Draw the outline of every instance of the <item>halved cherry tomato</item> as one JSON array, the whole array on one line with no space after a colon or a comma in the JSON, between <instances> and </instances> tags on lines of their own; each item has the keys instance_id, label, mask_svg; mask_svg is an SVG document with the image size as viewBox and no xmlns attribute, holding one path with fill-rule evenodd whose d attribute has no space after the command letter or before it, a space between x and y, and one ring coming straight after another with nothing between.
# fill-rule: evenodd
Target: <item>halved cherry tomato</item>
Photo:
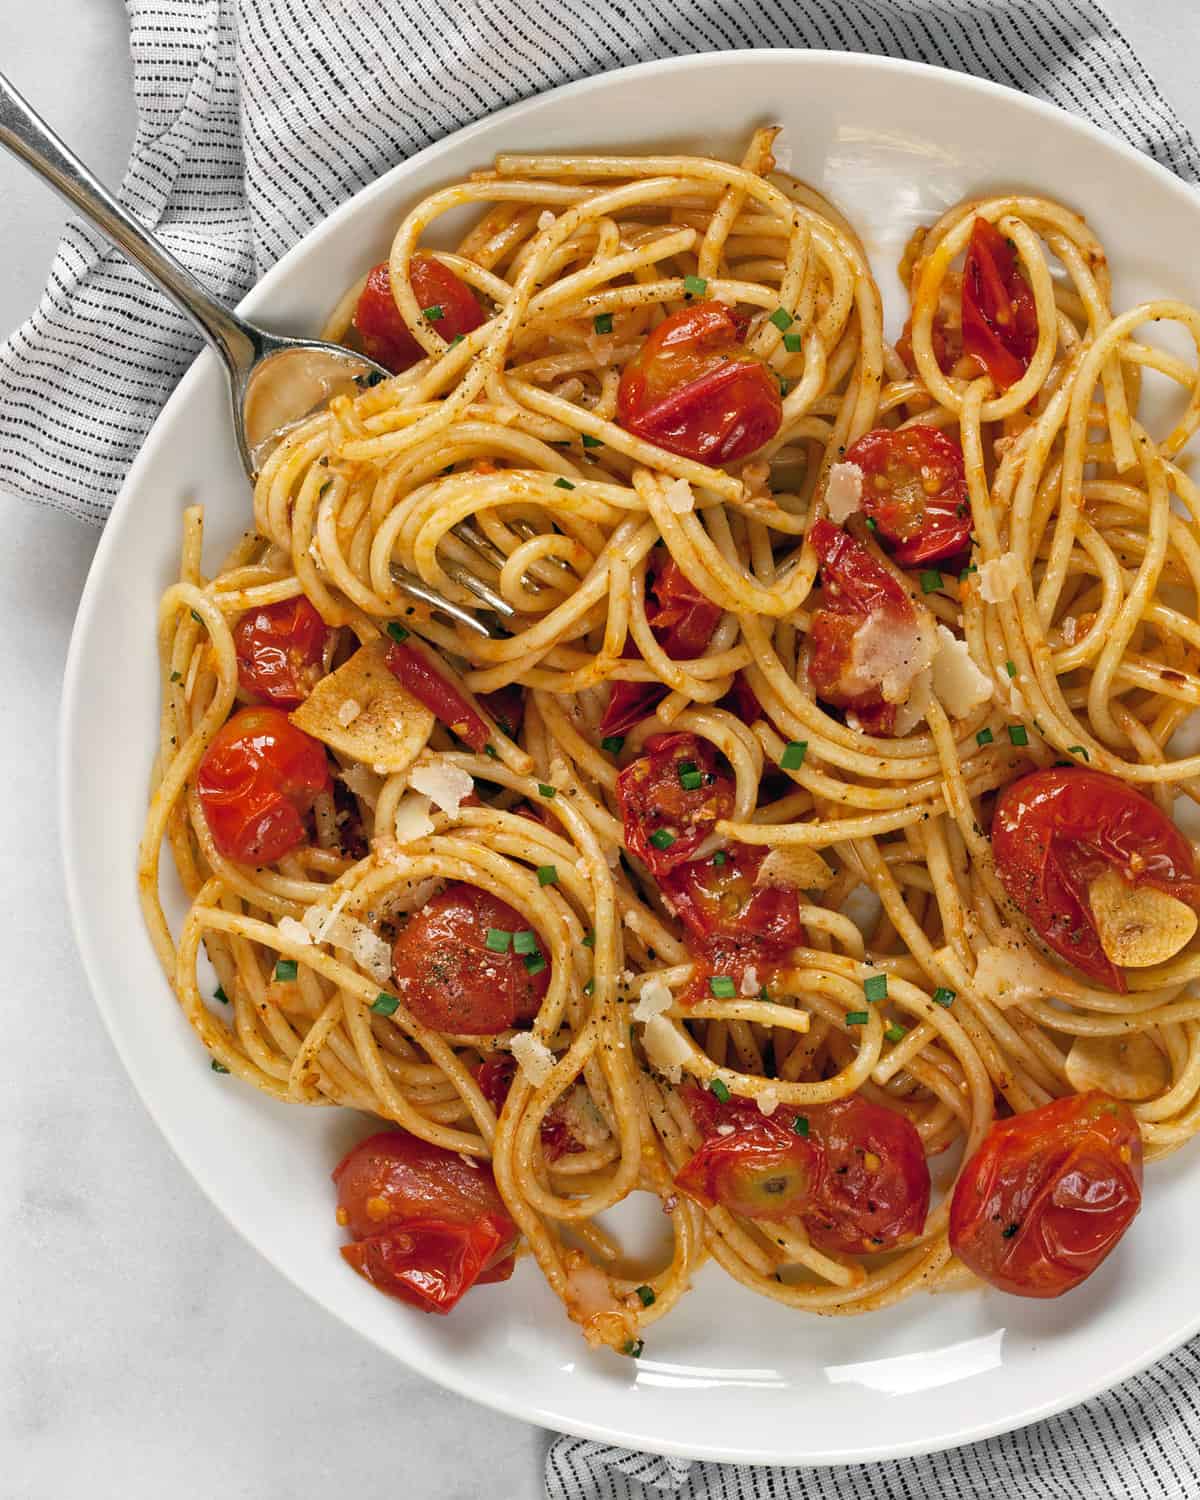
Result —
<instances>
[{"instance_id":1,"label":"halved cherry tomato","mask_svg":"<svg viewBox=\"0 0 1200 1500\"><path fill-rule=\"evenodd\" d=\"M826 1170L803 1220L811 1240L818 1248L834 1252L869 1253L891 1249L915 1238L923 1230L932 1187L921 1136L908 1118L858 1094L809 1110L810 1131L816 1135L824 1149Z\"/></svg>"},{"instance_id":2,"label":"halved cherry tomato","mask_svg":"<svg viewBox=\"0 0 1200 1500\"><path fill-rule=\"evenodd\" d=\"M958 444L935 427L919 425L894 430L876 429L864 435L846 452L845 462L857 465L863 472L862 511L876 523L877 534L896 561L903 566L916 566L961 553L969 544L972 521L962 451Z\"/></svg>"},{"instance_id":3,"label":"halved cherry tomato","mask_svg":"<svg viewBox=\"0 0 1200 1500\"><path fill-rule=\"evenodd\" d=\"M727 464L756 450L776 434L782 419L782 402L777 379L760 359L746 352L743 344L749 320L735 309L715 301L703 301L669 315L649 336L637 356L624 368L618 390L617 417L625 429L675 454L713 465Z\"/></svg>"},{"instance_id":4,"label":"halved cherry tomato","mask_svg":"<svg viewBox=\"0 0 1200 1500\"><path fill-rule=\"evenodd\" d=\"M684 1090L685 1101L704 1138L701 1146L676 1175L675 1186L706 1207L719 1205L746 1218L765 1220L787 1219L802 1214L821 1185L825 1172L824 1151L816 1139L799 1135L794 1128L795 1115L780 1108L765 1116L753 1101L734 1097L722 1104L709 1092L691 1086Z\"/></svg>"},{"instance_id":5,"label":"halved cherry tomato","mask_svg":"<svg viewBox=\"0 0 1200 1500\"><path fill-rule=\"evenodd\" d=\"M338 1188L338 1222L347 1228L355 1243L341 1247L344 1259L378 1289L427 1311L448 1313L472 1285L506 1280L511 1275L518 1232L498 1192L489 1164L471 1161L399 1129L372 1135L352 1148L331 1175Z\"/></svg>"},{"instance_id":6,"label":"halved cherry tomato","mask_svg":"<svg viewBox=\"0 0 1200 1500\"><path fill-rule=\"evenodd\" d=\"M280 708L245 708L231 717L210 742L197 768L196 784L201 806L216 848L226 858L249 864L270 864L304 842L307 836L304 820L318 794L332 787L325 751L321 743L294 726Z\"/></svg>"},{"instance_id":7,"label":"halved cherry tomato","mask_svg":"<svg viewBox=\"0 0 1200 1500\"><path fill-rule=\"evenodd\" d=\"M479 695L479 701L496 722L500 729L511 738L516 738L522 725L525 705L525 691L519 684L513 683L489 693Z\"/></svg>"},{"instance_id":8,"label":"halved cherry tomato","mask_svg":"<svg viewBox=\"0 0 1200 1500\"><path fill-rule=\"evenodd\" d=\"M1129 1106L1096 1090L1059 1099L1023 1114L996 1122L960 1175L951 1204L949 1231L951 1248L972 1271L1002 1291L1029 1297L1055 1297L1074 1288L1090 1275L1117 1244L1140 1208L1143 1158L1140 1131Z\"/></svg>"},{"instance_id":9,"label":"halved cherry tomato","mask_svg":"<svg viewBox=\"0 0 1200 1500\"><path fill-rule=\"evenodd\" d=\"M1105 955L1091 911L1088 890L1094 879L1112 869L1132 886L1152 886L1200 911L1200 889L1192 846L1172 821L1134 788L1104 773L1080 767L1058 767L1038 770L1009 784L998 795L991 831L993 854L1006 892L1049 947L1085 974L1120 993L1127 989L1124 972Z\"/></svg>"},{"instance_id":10,"label":"halved cherry tomato","mask_svg":"<svg viewBox=\"0 0 1200 1500\"><path fill-rule=\"evenodd\" d=\"M1034 295L1020 268L1015 251L1008 240L989 221L976 216L967 250L962 285L962 323L963 347L991 377L998 390L1003 391L1018 382L1027 369L1037 346L1039 329Z\"/></svg>"},{"instance_id":11,"label":"halved cherry tomato","mask_svg":"<svg viewBox=\"0 0 1200 1500\"><path fill-rule=\"evenodd\" d=\"M425 352L413 336L398 309L393 295L388 262L382 262L372 269L356 306L353 325L365 355L396 374L425 358ZM484 312L471 290L456 274L432 256L419 253L410 259L409 278L416 300L437 333L448 342L477 328L484 320Z\"/></svg>"},{"instance_id":12,"label":"halved cherry tomato","mask_svg":"<svg viewBox=\"0 0 1200 1500\"><path fill-rule=\"evenodd\" d=\"M931 331L931 344L936 362L944 374L950 375L962 354L962 331L960 325L951 325L940 310L934 314ZM916 377L919 373L912 347L912 320L911 315L906 321L895 346L897 353L910 373Z\"/></svg>"},{"instance_id":13,"label":"halved cherry tomato","mask_svg":"<svg viewBox=\"0 0 1200 1500\"><path fill-rule=\"evenodd\" d=\"M389 646L384 663L402 685L459 738L477 753L485 749L490 737L488 727L455 686L433 668L421 653L406 644L395 643Z\"/></svg>"},{"instance_id":14,"label":"halved cherry tomato","mask_svg":"<svg viewBox=\"0 0 1200 1500\"><path fill-rule=\"evenodd\" d=\"M530 931L518 912L486 890L456 881L431 898L410 916L393 947L393 972L399 992L418 1020L438 1031L475 1035L498 1032L536 1015L549 986L551 970L539 939L531 933L525 942L534 944L527 954L514 948L514 935ZM488 944L489 933L493 934L493 947Z\"/></svg>"},{"instance_id":15,"label":"halved cherry tomato","mask_svg":"<svg viewBox=\"0 0 1200 1500\"><path fill-rule=\"evenodd\" d=\"M821 604L810 620L808 674L816 695L826 702L846 710L848 722L868 733L886 737L894 732L896 705L884 699L882 687L854 657L859 630L870 619L876 620L891 639L911 638L917 646L917 617L911 601L902 586L856 540L824 518L811 527L809 535L820 561Z\"/></svg>"},{"instance_id":16,"label":"halved cherry tomato","mask_svg":"<svg viewBox=\"0 0 1200 1500\"><path fill-rule=\"evenodd\" d=\"M626 846L659 878L688 859L708 836L717 820L728 816L733 806L733 781L720 767L713 746L691 734L672 733L648 737L643 754L620 773L617 780L617 798L623 821Z\"/></svg>"},{"instance_id":17,"label":"halved cherry tomato","mask_svg":"<svg viewBox=\"0 0 1200 1500\"><path fill-rule=\"evenodd\" d=\"M476 1070L475 1077L484 1096L499 1115L510 1091L517 1069L516 1059L509 1053L496 1053L485 1059ZM543 1118L540 1131L543 1152L548 1162L554 1162L563 1155L581 1152L586 1148L572 1133L560 1106L557 1101Z\"/></svg>"},{"instance_id":18,"label":"halved cherry tomato","mask_svg":"<svg viewBox=\"0 0 1200 1500\"><path fill-rule=\"evenodd\" d=\"M305 596L300 596L248 611L239 620L233 632L240 687L254 699L282 708L295 708L308 696L321 674L322 660L329 632L317 610Z\"/></svg>"},{"instance_id":19,"label":"halved cherry tomato","mask_svg":"<svg viewBox=\"0 0 1200 1500\"><path fill-rule=\"evenodd\" d=\"M696 589L674 560L668 557L647 570L646 599L647 620L656 639L668 657L675 661L693 660L704 654L723 610ZM610 699L599 728L604 735L621 734L645 717L670 691L664 684L650 682L640 683L613 682ZM632 658L639 654L631 638L626 644L625 655Z\"/></svg>"}]
</instances>

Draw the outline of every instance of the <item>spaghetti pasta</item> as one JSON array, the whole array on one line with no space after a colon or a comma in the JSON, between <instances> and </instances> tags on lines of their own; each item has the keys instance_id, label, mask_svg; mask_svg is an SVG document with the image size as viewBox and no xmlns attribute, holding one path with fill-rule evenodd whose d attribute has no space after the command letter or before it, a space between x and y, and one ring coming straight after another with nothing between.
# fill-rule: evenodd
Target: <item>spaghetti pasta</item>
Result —
<instances>
[{"instance_id":1,"label":"spaghetti pasta","mask_svg":"<svg viewBox=\"0 0 1200 1500\"><path fill-rule=\"evenodd\" d=\"M185 513L182 564L158 614L164 700L154 785L138 867L148 928L184 1012L218 1067L282 1100L365 1109L434 1147L490 1164L502 1203L554 1292L591 1341L634 1353L708 1257L761 1296L819 1314L868 1312L962 1275L949 1238L952 1186L895 1235L862 1227L861 1245L799 1207L775 1214L693 1182L695 1160L776 1131L765 1193L790 1194L832 1165L832 1121L846 1100L865 1100L914 1133L919 1159L972 1159L994 1122L1099 1084L1131 1107L1149 1157L1175 1149L1200 1127L1200 969L1190 845L1158 884L1165 837L1109 891L1125 941L1118 970L1085 890L1079 910L1092 958L1048 925L993 849L993 809L1032 775L1098 774L1098 821L1110 781L1156 818L1200 794L1200 756L1175 752L1177 732L1200 702L1198 493L1178 457L1200 421L1198 368L1140 339L1145 325L1170 320L1200 348L1200 311L1168 299L1114 313L1104 250L1077 213L1029 194L960 203L910 246L911 324L896 347L885 341L880 297L860 241L831 203L773 168L771 130L757 131L740 165L690 156L509 156L413 207L396 231L384 277L415 362L287 432L256 479L253 530L206 576L199 506ZM464 915L436 902L469 887L501 987L477 1016L432 1010L414 959ZM634 1192L658 1196L673 1231L673 1251L650 1274L626 1264L599 1217ZM241 622L306 600L317 618L301 672L292 635L272 646L271 670L301 685L274 698L254 676ZM488 639L448 624L399 590L395 564L472 609L466 569L516 610ZM296 743L258 719L255 744L284 745L286 772L235 758L251 740L228 738L247 705L280 701ZM417 302L417 256L450 271L479 317ZM1147 378L1178 386L1186 404L1163 438L1138 417ZM158 896L161 850L169 848L190 905L176 939ZM465 210L478 215L452 251L421 249L428 231ZM229 823L270 782L252 841L231 855ZM324 335L353 341L363 281L341 300ZM633 412L630 370L670 388ZM229 1008L201 993L203 949ZM928 520L940 505L953 551L937 551ZM1159 934L1153 963L1138 967L1142 929ZM882 431L880 468L860 441Z\"/></svg>"}]
</instances>

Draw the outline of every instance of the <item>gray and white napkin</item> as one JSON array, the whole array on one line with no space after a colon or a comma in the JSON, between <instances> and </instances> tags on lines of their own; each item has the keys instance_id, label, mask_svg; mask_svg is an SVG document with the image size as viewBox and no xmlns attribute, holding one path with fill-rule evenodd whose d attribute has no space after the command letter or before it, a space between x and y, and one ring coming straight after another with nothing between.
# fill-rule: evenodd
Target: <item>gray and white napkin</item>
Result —
<instances>
[{"instance_id":1,"label":"gray and white napkin","mask_svg":"<svg viewBox=\"0 0 1200 1500\"><path fill-rule=\"evenodd\" d=\"M1189 181L1200 180L1198 149L1119 32L1093 0L668 0L221 0L128 0L139 125L121 197L216 294L235 302L304 233L360 188L423 146L507 104L566 81L667 55L762 47L812 47L905 57L981 76L1054 102L1115 133ZM1102 1398L1015 1434L932 1457L823 1470L738 1468L657 1458L565 1436L550 1445L546 1474L548 1500L1087 1500L1179 1500L1200 1495L1200 1346L1198 1340ZM155 415L199 348L189 324L89 229L69 223L36 311L0 350L0 486L102 523Z\"/></svg>"}]
</instances>

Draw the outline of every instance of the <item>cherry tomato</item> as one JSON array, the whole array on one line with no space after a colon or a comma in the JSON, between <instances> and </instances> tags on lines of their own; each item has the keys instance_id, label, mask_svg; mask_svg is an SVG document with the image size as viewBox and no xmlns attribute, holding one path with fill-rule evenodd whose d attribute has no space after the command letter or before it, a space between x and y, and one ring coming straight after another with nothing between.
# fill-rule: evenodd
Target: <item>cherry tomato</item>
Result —
<instances>
[{"instance_id":1,"label":"cherry tomato","mask_svg":"<svg viewBox=\"0 0 1200 1500\"><path fill-rule=\"evenodd\" d=\"M1006 786L998 795L991 831L993 854L1006 892L1050 948L1088 976L1121 993L1127 988L1124 972L1105 955L1090 907L1089 884L1111 869L1131 885L1157 888L1200 911L1200 890L1192 847L1176 826L1149 799L1115 777L1085 768L1055 767L1036 771Z\"/></svg>"},{"instance_id":2,"label":"cherry tomato","mask_svg":"<svg viewBox=\"0 0 1200 1500\"><path fill-rule=\"evenodd\" d=\"M847 711L848 722L870 734L888 736L894 732L896 705L885 700L880 686L865 681L854 657L856 637L868 618L881 619L891 634L916 637L916 613L906 591L857 541L827 520L821 519L808 532L821 564L822 603L810 619L808 675L818 698Z\"/></svg>"},{"instance_id":3,"label":"cherry tomato","mask_svg":"<svg viewBox=\"0 0 1200 1500\"><path fill-rule=\"evenodd\" d=\"M777 379L760 359L744 351L744 339L749 320L723 303L704 300L670 315L652 332L622 375L618 389L617 416L625 429L675 454L713 465L727 464L756 450L776 434L782 419L782 402Z\"/></svg>"},{"instance_id":4,"label":"cherry tomato","mask_svg":"<svg viewBox=\"0 0 1200 1500\"><path fill-rule=\"evenodd\" d=\"M687 733L670 733L648 737L643 754L620 773L617 780L617 795L627 847L659 878L690 857L712 830L717 820L729 816L733 806L733 781L719 768L716 753L709 743Z\"/></svg>"},{"instance_id":5,"label":"cherry tomato","mask_svg":"<svg viewBox=\"0 0 1200 1500\"><path fill-rule=\"evenodd\" d=\"M939 309L934 316L931 332L931 343L935 359L942 372L948 375L952 373L962 353L962 326L951 325ZM906 321L900 337L894 347L910 374L917 377L919 373L912 347L912 320L911 315Z\"/></svg>"},{"instance_id":6,"label":"cherry tomato","mask_svg":"<svg viewBox=\"0 0 1200 1500\"><path fill-rule=\"evenodd\" d=\"M864 473L862 511L875 522L878 537L901 566L917 566L951 556L968 548L972 522L961 446L936 428L919 425L895 430L877 429L864 435L846 452L845 461L857 465Z\"/></svg>"},{"instance_id":7,"label":"cherry tomato","mask_svg":"<svg viewBox=\"0 0 1200 1500\"><path fill-rule=\"evenodd\" d=\"M670 556L647 571L647 620L657 641L673 661L693 660L703 655L723 611L696 588ZM622 734L647 715L670 691L665 685L654 683L618 682L612 684L611 696L600 726L603 735ZM631 658L638 656L636 645L628 639L624 655Z\"/></svg>"},{"instance_id":8,"label":"cherry tomato","mask_svg":"<svg viewBox=\"0 0 1200 1500\"><path fill-rule=\"evenodd\" d=\"M411 333L393 297L388 261L372 268L356 307L353 324L364 354L393 373L399 373L425 357L425 352ZM416 300L437 333L448 342L477 328L484 320L484 312L470 288L436 258L418 253L410 259L409 278ZM429 317L437 309L441 316Z\"/></svg>"},{"instance_id":9,"label":"cherry tomato","mask_svg":"<svg viewBox=\"0 0 1200 1500\"><path fill-rule=\"evenodd\" d=\"M270 864L305 841L307 835L304 820L318 794L332 787L325 751L321 743L294 726L280 709L264 707L242 709L226 722L207 747L197 769L196 784L202 809L216 848L226 858L249 864Z\"/></svg>"},{"instance_id":10,"label":"cherry tomato","mask_svg":"<svg viewBox=\"0 0 1200 1500\"><path fill-rule=\"evenodd\" d=\"M461 740L477 753L484 750L490 738L488 726L469 704L456 687L434 669L420 652L404 643L390 645L384 663L406 690L426 707Z\"/></svg>"},{"instance_id":11,"label":"cherry tomato","mask_svg":"<svg viewBox=\"0 0 1200 1500\"><path fill-rule=\"evenodd\" d=\"M502 1109L510 1091L517 1069L516 1059L509 1053L496 1053L485 1059L476 1071L475 1076L482 1093L498 1114ZM557 1101L543 1118L540 1131L543 1152L548 1162L554 1162L563 1155L581 1152L586 1148L572 1133L560 1105Z\"/></svg>"},{"instance_id":12,"label":"cherry tomato","mask_svg":"<svg viewBox=\"0 0 1200 1500\"><path fill-rule=\"evenodd\" d=\"M282 708L295 708L307 697L321 675L323 656L329 632L318 612L307 598L302 595L249 611L240 618L233 632L240 686L251 698Z\"/></svg>"},{"instance_id":13,"label":"cherry tomato","mask_svg":"<svg viewBox=\"0 0 1200 1500\"><path fill-rule=\"evenodd\" d=\"M550 983L550 967L536 935L524 940L534 945L528 954L516 950L513 935L530 931L517 911L487 891L455 881L413 913L393 945L393 973L401 995L419 1021L438 1031L475 1035L499 1032L536 1015Z\"/></svg>"},{"instance_id":14,"label":"cherry tomato","mask_svg":"<svg viewBox=\"0 0 1200 1500\"><path fill-rule=\"evenodd\" d=\"M868 1253L891 1249L915 1238L922 1230L928 1210L931 1188L930 1175L919 1132L905 1116L856 1094L809 1110L809 1127L824 1149L826 1169L803 1220L813 1245L831 1252Z\"/></svg>"},{"instance_id":15,"label":"cherry tomato","mask_svg":"<svg viewBox=\"0 0 1200 1500\"><path fill-rule=\"evenodd\" d=\"M750 726L759 720L765 718L765 714L744 672L739 670L735 675L730 691L720 701L718 706L732 713L743 723Z\"/></svg>"},{"instance_id":16,"label":"cherry tomato","mask_svg":"<svg viewBox=\"0 0 1200 1500\"><path fill-rule=\"evenodd\" d=\"M823 1149L815 1139L799 1135L794 1128L795 1115L780 1108L765 1116L753 1101L734 1097L721 1104L710 1092L689 1086L684 1092L685 1100L704 1138L701 1146L676 1175L675 1186L706 1207L719 1205L746 1218L765 1220L787 1219L802 1214L822 1182L825 1170Z\"/></svg>"},{"instance_id":17,"label":"cherry tomato","mask_svg":"<svg viewBox=\"0 0 1200 1500\"><path fill-rule=\"evenodd\" d=\"M976 216L967 251L962 284L962 325L963 347L991 377L998 390L1003 391L1018 382L1028 368L1038 341L1038 320L1033 292L1022 274L1013 246L989 221Z\"/></svg>"},{"instance_id":18,"label":"cherry tomato","mask_svg":"<svg viewBox=\"0 0 1200 1500\"><path fill-rule=\"evenodd\" d=\"M524 689L518 684L513 683L489 693L479 695L479 701L495 721L501 730L511 738L516 738L522 725L525 705Z\"/></svg>"},{"instance_id":19,"label":"cherry tomato","mask_svg":"<svg viewBox=\"0 0 1200 1500\"><path fill-rule=\"evenodd\" d=\"M1029 1297L1055 1297L1075 1287L1094 1271L1123 1236L1141 1205L1142 1144L1137 1122L1127 1105L1096 1090L1055 1100L1029 1112L996 1122L960 1175L951 1204L949 1231L951 1248L972 1271L1002 1291Z\"/></svg>"},{"instance_id":20,"label":"cherry tomato","mask_svg":"<svg viewBox=\"0 0 1200 1500\"><path fill-rule=\"evenodd\" d=\"M518 1232L499 1195L490 1164L471 1161L401 1130L389 1130L359 1142L331 1174L338 1188L338 1222L347 1228L354 1242L341 1248L346 1261L378 1289L430 1312L448 1313L472 1285L505 1280L511 1275Z\"/></svg>"}]
</instances>

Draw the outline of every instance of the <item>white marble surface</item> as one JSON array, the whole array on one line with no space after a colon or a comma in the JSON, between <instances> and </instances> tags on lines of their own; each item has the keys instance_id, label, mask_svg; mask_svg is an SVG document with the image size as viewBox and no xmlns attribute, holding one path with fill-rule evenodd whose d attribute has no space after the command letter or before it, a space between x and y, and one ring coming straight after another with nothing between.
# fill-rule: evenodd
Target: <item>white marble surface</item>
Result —
<instances>
[{"instance_id":1,"label":"white marble surface","mask_svg":"<svg viewBox=\"0 0 1200 1500\"><path fill-rule=\"evenodd\" d=\"M517 1500L539 1496L546 1435L437 1390L361 1342L300 1295L242 1243L200 1194L159 1136L129 1085L98 1020L66 926L55 822L54 744L60 684L72 617L98 533L61 515L0 494L0 630L0 701L6 705L0 776L8 812L0 853L0 889L5 890L7 1043L0 1056L0 1275L0 1495L21 1500L55 1500L82 1494L135 1500L302 1500L332 1494L386 1493L454 1500L485 1494ZM109 182L118 180L133 127L125 14L120 0L11 0L0 6L0 65ZM15 164L3 158L0 174L0 335L16 325L37 298L63 216L55 200ZM1197 0L1108 0L1108 8L1184 120L1200 135L1194 63L1200 43Z\"/></svg>"}]
</instances>

